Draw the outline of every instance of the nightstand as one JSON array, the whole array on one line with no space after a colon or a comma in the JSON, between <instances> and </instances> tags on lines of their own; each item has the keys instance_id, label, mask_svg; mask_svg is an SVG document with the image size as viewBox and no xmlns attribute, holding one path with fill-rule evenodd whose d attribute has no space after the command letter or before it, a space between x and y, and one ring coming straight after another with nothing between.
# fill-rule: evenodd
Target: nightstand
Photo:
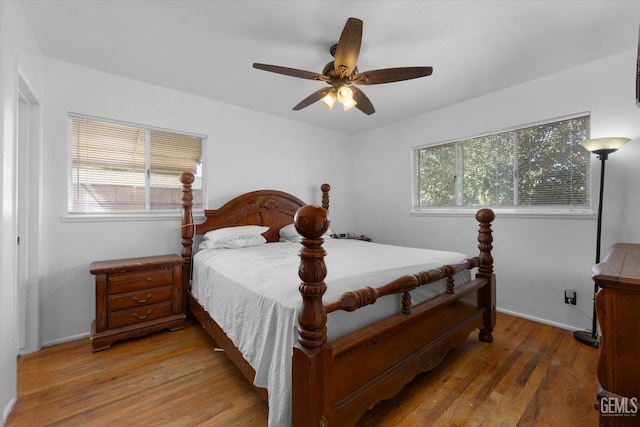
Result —
<instances>
[{"instance_id":1,"label":"nightstand","mask_svg":"<svg viewBox=\"0 0 640 427\"><path fill-rule=\"evenodd\" d=\"M96 317L93 323L90 337L94 351L107 349L116 341L129 338L142 336L161 329L178 330L184 328L185 315L182 311L182 268L183 258L177 255L154 256L92 262L90 269L91 274L95 275L95 291Z\"/></svg>"}]
</instances>

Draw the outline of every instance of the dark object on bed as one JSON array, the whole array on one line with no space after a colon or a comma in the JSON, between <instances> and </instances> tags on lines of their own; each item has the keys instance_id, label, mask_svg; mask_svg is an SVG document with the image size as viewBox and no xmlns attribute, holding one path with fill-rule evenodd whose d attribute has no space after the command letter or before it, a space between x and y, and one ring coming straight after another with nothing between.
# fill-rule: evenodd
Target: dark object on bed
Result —
<instances>
[{"instance_id":1,"label":"dark object on bed","mask_svg":"<svg viewBox=\"0 0 640 427\"><path fill-rule=\"evenodd\" d=\"M255 372L233 343L190 293L194 234L200 235L217 228L241 225L263 225L271 227L264 237L270 242L278 241L279 229L295 220L296 229L303 235L299 273L301 281L299 289L302 297L298 320L299 342L293 349L292 426L353 426L364 413L379 401L392 397L419 373L435 368L453 347L464 341L474 329L480 329L480 341L492 342L492 332L495 325L495 277L493 270L491 222L496 218L492 210L480 209L475 216L480 225L477 237L480 254L461 263L401 277L377 289L367 288L344 294L340 300L326 305L321 300L327 285L323 282L326 274L322 236L328 227L329 184L322 185L322 206L306 206L300 199L287 193L273 190L254 191L234 198L219 209L205 211L206 220L200 224L193 223L191 184L194 178L190 172L181 175L183 194L182 242L184 288L191 312L252 384ZM327 313L338 310L352 311L390 293L401 293L405 302L402 312L329 342L326 333ZM476 278L464 284L453 287L453 280L448 280L447 292L411 307L408 291L422 285L451 277L459 270L477 268ZM266 389L257 389L266 400Z\"/></svg>"}]
</instances>

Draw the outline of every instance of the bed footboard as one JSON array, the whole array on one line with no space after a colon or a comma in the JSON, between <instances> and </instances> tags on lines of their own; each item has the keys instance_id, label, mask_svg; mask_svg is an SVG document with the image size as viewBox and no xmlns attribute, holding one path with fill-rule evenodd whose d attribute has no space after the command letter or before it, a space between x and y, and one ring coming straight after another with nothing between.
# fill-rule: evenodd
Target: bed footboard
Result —
<instances>
[{"instance_id":1,"label":"bed footboard","mask_svg":"<svg viewBox=\"0 0 640 427\"><path fill-rule=\"evenodd\" d=\"M479 329L480 340L491 343L495 322L495 277L493 270L491 222L496 218L492 210L486 209L479 210L476 217L480 224L478 235L479 256L466 261L466 266L444 266L438 269L402 278L378 289L367 288L353 293L332 304L324 305L321 299L326 290L326 270L322 236L329 224L326 211L318 206L305 206L298 211L295 218L296 227L303 237L299 273L302 302L298 320L299 324L298 343L293 352L293 426L350 426L355 424L364 412L379 402L395 395L419 373L435 368L454 347L464 341L474 329ZM328 343L326 332L327 312L341 309L350 311L371 303L384 294L404 292L422 284L448 277L461 268L478 268L475 279L454 289L452 285L442 294L402 312Z\"/></svg>"}]
</instances>

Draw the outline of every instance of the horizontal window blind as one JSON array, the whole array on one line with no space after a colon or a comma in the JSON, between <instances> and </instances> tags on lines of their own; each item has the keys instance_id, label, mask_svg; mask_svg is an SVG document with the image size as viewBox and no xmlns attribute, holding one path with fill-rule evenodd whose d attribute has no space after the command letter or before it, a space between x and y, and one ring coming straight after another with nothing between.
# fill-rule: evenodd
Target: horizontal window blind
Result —
<instances>
[{"instance_id":1,"label":"horizontal window blind","mask_svg":"<svg viewBox=\"0 0 640 427\"><path fill-rule=\"evenodd\" d=\"M580 143L590 135L590 115L582 115L482 136L431 146L414 149L416 184L414 207L477 207L481 206L502 207L547 207L557 209L586 209L590 207L590 153Z\"/></svg>"},{"instance_id":2,"label":"horizontal window blind","mask_svg":"<svg viewBox=\"0 0 640 427\"><path fill-rule=\"evenodd\" d=\"M455 206L456 173L455 169L456 163L456 145L452 143L432 147L430 150L420 150L417 152L418 184L418 193L422 206Z\"/></svg>"},{"instance_id":3,"label":"horizontal window blind","mask_svg":"<svg viewBox=\"0 0 640 427\"><path fill-rule=\"evenodd\" d=\"M590 203L589 188L590 152L581 145L582 141L589 138L589 116L583 116L526 128L517 131L518 145L517 167L518 183L518 202L519 206L555 205L575 207L589 207Z\"/></svg>"},{"instance_id":4,"label":"horizontal window blind","mask_svg":"<svg viewBox=\"0 0 640 427\"><path fill-rule=\"evenodd\" d=\"M68 211L72 213L107 213L176 211L181 208L181 184L178 178L182 172L189 171L197 175L194 184L194 209L202 208L202 158L204 141L202 137L187 135L76 115L70 115L71 133L71 170L68 194Z\"/></svg>"},{"instance_id":5,"label":"horizontal window blind","mask_svg":"<svg viewBox=\"0 0 640 427\"><path fill-rule=\"evenodd\" d=\"M463 196L459 202L465 206L502 206L514 204L514 186L512 169L514 154L514 136L509 132L469 139L460 142L460 154L457 160L462 166L462 179L461 184Z\"/></svg>"}]
</instances>

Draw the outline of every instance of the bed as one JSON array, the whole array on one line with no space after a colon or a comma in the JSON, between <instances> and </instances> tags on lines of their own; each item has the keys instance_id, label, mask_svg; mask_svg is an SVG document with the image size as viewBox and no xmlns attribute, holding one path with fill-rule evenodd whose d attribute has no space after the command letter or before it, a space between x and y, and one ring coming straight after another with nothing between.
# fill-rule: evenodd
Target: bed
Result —
<instances>
[{"instance_id":1,"label":"bed","mask_svg":"<svg viewBox=\"0 0 640 427\"><path fill-rule=\"evenodd\" d=\"M194 223L192 209L194 175L186 171L181 177L183 197L182 238L184 309L192 314L268 403L270 426L354 426L363 413L380 401L392 397L418 374L435 368L453 348L478 328L480 341L491 342L495 321L495 276L493 270L491 221L496 217L491 209L481 209L475 214L480 227L477 236L479 255L471 258L452 252L394 247L359 241L328 238L329 184L322 184L322 206L308 205L293 195L277 190L260 190L238 196L216 210L206 210L203 223ZM246 229L258 233L265 242L236 249L218 249L213 236ZM284 232L293 230L292 241L283 241ZM385 258L384 266L375 257Z\"/></svg>"}]
</instances>

